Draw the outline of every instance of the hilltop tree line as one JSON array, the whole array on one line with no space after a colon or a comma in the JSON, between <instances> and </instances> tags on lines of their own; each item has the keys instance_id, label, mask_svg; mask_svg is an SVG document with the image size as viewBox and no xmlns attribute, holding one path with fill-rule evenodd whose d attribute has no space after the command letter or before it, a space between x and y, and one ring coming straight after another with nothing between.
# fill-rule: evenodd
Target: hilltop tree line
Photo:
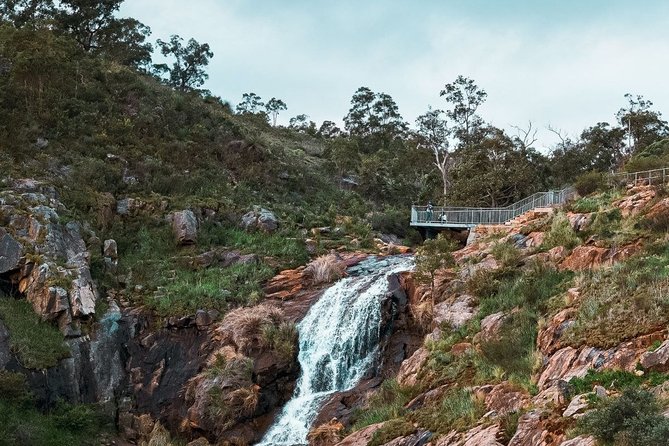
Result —
<instances>
[{"instance_id":1,"label":"hilltop tree line","mask_svg":"<svg viewBox=\"0 0 669 446\"><path fill-rule=\"evenodd\" d=\"M548 127L560 140L547 155L535 148L537 129L531 121L524 126L513 126L516 132L512 135L486 122L478 113L488 94L471 79L459 75L453 82L446 83L440 93L444 109L429 106L424 114L418 116L413 127L403 119L398 106L390 95L361 87L352 95L350 111L343 117L344 129L339 129L333 121L326 120L319 126L302 114L290 119L287 127L328 141L326 154L339 176L359 178L363 193L380 200L406 202L408 197L417 201L432 200L461 205L504 206L539 190L564 186L587 172L610 172L620 169L625 162L656 144L662 154L669 155L669 141L661 142L669 137L669 127L659 111L653 110L651 101L639 95L625 94L626 105L617 110L614 123L600 122L583 130L578 138L573 138L558 129ZM272 125L276 125L277 113L288 109L282 100L280 109L270 106L278 99L272 98L266 105L255 93L247 93L237 107L237 113L257 116L262 122L272 115ZM633 166L642 169L653 165L636 160Z\"/></svg>"},{"instance_id":2,"label":"hilltop tree line","mask_svg":"<svg viewBox=\"0 0 669 446\"><path fill-rule=\"evenodd\" d=\"M325 172L333 179L356 185L354 191L380 209L405 209L413 202L431 201L456 205L503 206L545 188L564 186L588 171L613 171L640 154L650 155L634 163L637 168L652 167L652 160L663 159L669 149L669 127L659 111L654 110L652 102L640 96L626 95L626 104L615 115L615 121L595 123L575 138L551 128L560 141L547 155L536 148L536 129L533 123L515 127L514 135L485 121L482 112L489 94L472 79L460 75L440 90L441 103L427 109L411 124L404 119L392 95L362 87L353 93L349 111L342 119L343 129L330 119L318 124L305 113L294 115L283 127L278 118L288 111L288 104L278 97L265 100L253 92L245 93L235 108L202 88L208 77L206 68L214 53L208 44L176 35L150 43L151 29L136 19L117 17L123 0L6 0L0 4L0 143L16 149L16 156L23 156L20 148L44 135L82 145L81 151L103 155L119 146L139 157L139 147L154 154L165 152L164 162L174 163L174 168L197 160L209 167L209 157L225 160L232 173L244 169L253 172L253 178L266 178L276 173L244 159L244 154L226 153L221 147L232 138L238 138L251 127L255 133L285 134L322 148L317 154L326 162ZM176 96L148 99L149 79L171 87ZM272 166L265 154L248 152L246 156ZM166 179L158 190L170 190L176 183ZM154 64L152 56L156 50L165 58ZM237 119L251 126L239 126Z\"/></svg>"}]
</instances>

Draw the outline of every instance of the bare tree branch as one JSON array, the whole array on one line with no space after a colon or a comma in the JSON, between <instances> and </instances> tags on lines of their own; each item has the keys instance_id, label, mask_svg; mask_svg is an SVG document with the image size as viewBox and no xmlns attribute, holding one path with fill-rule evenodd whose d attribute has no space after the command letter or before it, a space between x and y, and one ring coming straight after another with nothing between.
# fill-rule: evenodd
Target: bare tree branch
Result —
<instances>
[{"instance_id":1,"label":"bare tree branch","mask_svg":"<svg viewBox=\"0 0 669 446\"><path fill-rule=\"evenodd\" d=\"M537 136L538 129L534 128L533 123L529 119L527 128L522 128L519 126L512 125L511 127L517 130L516 136L521 143L525 148L531 147L537 140L536 134Z\"/></svg>"}]
</instances>

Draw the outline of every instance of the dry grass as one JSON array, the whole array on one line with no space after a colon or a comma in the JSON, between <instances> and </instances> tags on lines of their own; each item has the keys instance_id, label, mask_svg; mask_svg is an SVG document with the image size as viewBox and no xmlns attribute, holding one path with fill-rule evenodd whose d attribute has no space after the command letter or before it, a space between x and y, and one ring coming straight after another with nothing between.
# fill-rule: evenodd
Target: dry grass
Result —
<instances>
[{"instance_id":1,"label":"dry grass","mask_svg":"<svg viewBox=\"0 0 669 446\"><path fill-rule=\"evenodd\" d=\"M169 432L159 423L161 422L156 422L154 427L150 435L150 440L146 443L139 443L148 446L173 446Z\"/></svg>"},{"instance_id":2,"label":"dry grass","mask_svg":"<svg viewBox=\"0 0 669 446\"><path fill-rule=\"evenodd\" d=\"M255 384L251 386L238 389L232 392L228 396L228 400L232 406L240 410L240 411L244 416L248 416L252 415L257 407L259 399L259 393L260 387Z\"/></svg>"},{"instance_id":3,"label":"dry grass","mask_svg":"<svg viewBox=\"0 0 669 446\"><path fill-rule=\"evenodd\" d=\"M268 303L264 303L253 307L241 308L232 311L225 317L218 331L222 338L222 343L227 343L234 344L241 353L248 354L252 351L267 346L267 343L264 335L267 326L280 326L284 321L284 314L282 310L276 306Z\"/></svg>"},{"instance_id":4,"label":"dry grass","mask_svg":"<svg viewBox=\"0 0 669 446\"><path fill-rule=\"evenodd\" d=\"M432 320L434 316L434 304L433 300L429 298L414 304L410 304L410 311L414 319L420 326L425 327L429 327Z\"/></svg>"},{"instance_id":5,"label":"dry grass","mask_svg":"<svg viewBox=\"0 0 669 446\"><path fill-rule=\"evenodd\" d=\"M335 254L328 254L319 257L308 264L304 271L304 276L311 284L316 285L326 283L330 283L343 277L346 271L346 264Z\"/></svg>"},{"instance_id":6,"label":"dry grass","mask_svg":"<svg viewBox=\"0 0 669 446\"><path fill-rule=\"evenodd\" d=\"M344 426L335 419L321 425L315 428L310 431L307 438L311 446L332 446L340 442L343 438Z\"/></svg>"}]
</instances>

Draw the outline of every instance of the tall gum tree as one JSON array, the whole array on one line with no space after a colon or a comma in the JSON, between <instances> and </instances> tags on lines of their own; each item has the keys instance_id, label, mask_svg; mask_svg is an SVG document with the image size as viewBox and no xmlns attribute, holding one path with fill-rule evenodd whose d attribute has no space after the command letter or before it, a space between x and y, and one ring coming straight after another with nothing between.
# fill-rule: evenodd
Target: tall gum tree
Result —
<instances>
[{"instance_id":1,"label":"tall gum tree","mask_svg":"<svg viewBox=\"0 0 669 446\"><path fill-rule=\"evenodd\" d=\"M434 158L433 164L439 171L441 175L444 196L447 195L450 183L449 171L452 165L452 157L449 148L449 144L448 137L450 133L446 120L441 118L445 111L429 107L427 112L419 116L416 120L418 145L422 148L432 151Z\"/></svg>"}]
</instances>

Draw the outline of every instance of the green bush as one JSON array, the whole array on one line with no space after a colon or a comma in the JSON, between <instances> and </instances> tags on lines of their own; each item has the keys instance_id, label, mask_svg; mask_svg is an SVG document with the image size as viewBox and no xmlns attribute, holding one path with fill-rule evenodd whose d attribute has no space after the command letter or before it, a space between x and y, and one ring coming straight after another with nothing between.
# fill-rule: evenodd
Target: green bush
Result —
<instances>
[{"instance_id":1,"label":"green bush","mask_svg":"<svg viewBox=\"0 0 669 446\"><path fill-rule=\"evenodd\" d=\"M268 347L276 352L282 359L292 359L295 354L298 338L298 332L295 324L291 322L283 322L277 325L272 323L263 325L262 330L262 340Z\"/></svg>"},{"instance_id":2,"label":"green bush","mask_svg":"<svg viewBox=\"0 0 669 446\"><path fill-rule=\"evenodd\" d=\"M618 232L622 230L622 214L619 208L615 208L610 210L596 213L594 218L588 229L589 232L595 234L601 238L606 239L611 238Z\"/></svg>"},{"instance_id":3,"label":"green bush","mask_svg":"<svg viewBox=\"0 0 669 446\"><path fill-rule=\"evenodd\" d=\"M25 376L20 373L11 372L4 370L0 370L0 398L2 398L9 401L20 402L27 400L30 396L25 380Z\"/></svg>"},{"instance_id":4,"label":"green bush","mask_svg":"<svg viewBox=\"0 0 669 446\"><path fill-rule=\"evenodd\" d=\"M599 198L586 196L578 199L571 204L571 208L574 212L581 213L588 213L597 212L600 208L601 204Z\"/></svg>"},{"instance_id":5,"label":"green bush","mask_svg":"<svg viewBox=\"0 0 669 446\"><path fill-rule=\"evenodd\" d=\"M564 213L559 213L553 217L550 231L547 233L541 246L542 249L550 249L559 246L563 246L567 249L571 249L579 245L581 241L573 230L567 217Z\"/></svg>"},{"instance_id":6,"label":"green bush","mask_svg":"<svg viewBox=\"0 0 669 446\"><path fill-rule=\"evenodd\" d=\"M409 228L408 223L410 219L410 215L409 208L405 209L397 209L389 208L382 212L376 212L371 216L370 221L371 225L374 230L382 233L393 234L402 238L406 237Z\"/></svg>"},{"instance_id":7,"label":"green bush","mask_svg":"<svg viewBox=\"0 0 669 446\"><path fill-rule=\"evenodd\" d=\"M505 267L513 267L517 266L521 259L521 253L519 249L513 244L508 241L506 242L499 242L495 244L492 248L491 252L494 257Z\"/></svg>"},{"instance_id":8,"label":"green bush","mask_svg":"<svg viewBox=\"0 0 669 446\"><path fill-rule=\"evenodd\" d=\"M600 172L589 172L579 176L575 181L574 187L580 196L584 197L593 193L604 189L606 185L606 178L604 174Z\"/></svg>"},{"instance_id":9,"label":"green bush","mask_svg":"<svg viewBox=\"0 0 669 446\"><path fill-rule=\"evenodd\" d=\"M580 419L578 424L581 430L591 434L607 444L614 444L624 446L656 446L665 444L669 438L669 420L663 416L661 408L653 394L645 390L635 389L627 389L618 397L602 402L600 406Z\"/></svg>"}]
</instances>

